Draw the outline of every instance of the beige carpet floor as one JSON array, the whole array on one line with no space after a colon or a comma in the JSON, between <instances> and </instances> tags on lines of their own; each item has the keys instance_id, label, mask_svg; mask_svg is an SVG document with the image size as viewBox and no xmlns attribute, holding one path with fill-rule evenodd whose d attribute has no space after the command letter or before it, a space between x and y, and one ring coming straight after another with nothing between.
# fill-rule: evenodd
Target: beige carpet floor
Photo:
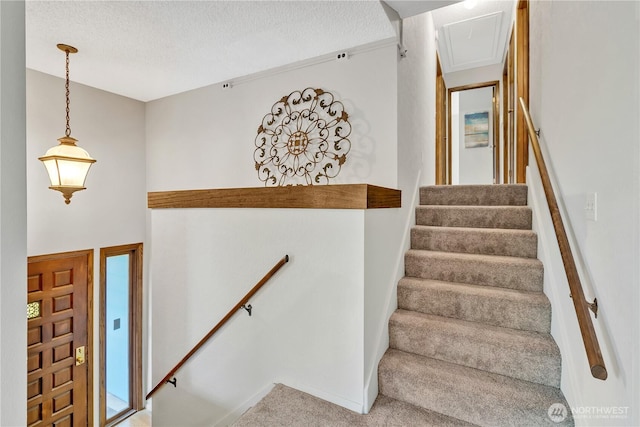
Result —
<instances>
[{"instance_id":1,"label":"beige carpet floor","mask_svg":"<svg viewBox=\"0 0 640 427\"><path fill-rule=\"evenodd\" d=\"M246 412L233 426L238 427L251 427L255 426L264 427L289 426L296 427L330 427L365 426L439 427L473 426L469 423L416 407L410 404L379 395L369 414L362 415L278 383L271 392L257 404Z\"/></svg>"}]
</instances>

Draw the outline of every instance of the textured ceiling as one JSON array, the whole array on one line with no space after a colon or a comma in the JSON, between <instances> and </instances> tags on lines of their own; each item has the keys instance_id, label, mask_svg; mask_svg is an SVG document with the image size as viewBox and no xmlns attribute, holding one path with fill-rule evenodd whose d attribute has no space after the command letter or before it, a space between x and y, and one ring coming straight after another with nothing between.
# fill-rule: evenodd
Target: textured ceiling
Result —
<instances>
[{"instance_id":1,"label":"textured ceiling","mask_svg":"<svg viewBox=\"0 0 640 427\"><path fill-rule=\"evenodd\" d=\"M70 1L26 1L26 45L27 67L60 77L64 77L64 54L56 48L56 43L67 43L79 49L79 53L71 56L71 80L142 101L148 101L212 84L224 82L262 71L371 43L392 39L396 34L379 0L222 1L218 0L188 1L106 1L102 0ZM388 4L403 18L431 10L435 27L440 35L438 45L444 73L502 62L516 0L479 0L475 9L469 10L455 0L387 0ZM499 19L471 19L500 12ZM476 27L478 22L485 24L482 28Z\"/></svg>"},{"instance_id":2,"label":"textured ceiling","mask_svg":"<svg viewBox=\"0 0 640 427\"><path fill-rule=\"evenodd\" d=\"M28 68L58 76L64 77L64 54L55 47L57 43L69 44L79 49L79 53L71 56L71 80L97 88L143 101L151 100L304 60L395 37L394 31L379 1L62 1L26 1L26 59Z\"/></svg>"}]
</instances>

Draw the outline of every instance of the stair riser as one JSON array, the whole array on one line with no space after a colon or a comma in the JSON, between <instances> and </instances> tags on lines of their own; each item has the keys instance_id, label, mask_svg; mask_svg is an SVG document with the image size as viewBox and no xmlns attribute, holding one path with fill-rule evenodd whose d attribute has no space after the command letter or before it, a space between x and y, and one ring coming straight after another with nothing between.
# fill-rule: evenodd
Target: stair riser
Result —
<instances>
[{"instance_id":1,"label":"stair riser","mask_svg":"<svg viewBox=\"0 0 640 427\"><path fill-rule=\"evenodd\" d=\"M434 186L424 187L420 189L420 203L434 205L518 205L522 206L527 204L527 187L523 185L505 185L495 186L491 185L479 186L455 185L457 186Z\"/></svg>"},{"instance_id":2,"label":"stair riser","mask_svg":"<svg viewBox=\"0 0 640 427\"><path fill-rule=\"evenodd\" d=\"M465 257L458 257L454 255L447 257L437 256L427 251L409 251L405 256L405 272L406 276L453 282L487 286L493 286L528 291L541 292L543 288L543 269L541 263L506 262L502 257L498 260L472 259Z\"/></svg>"},{"instance_id":3,"label":"stair riser","mask_svg":"<svg viewBox=\"0 0 640 427\"><path fill-rule=\"evenodd\" d=\"M569 407L559 389L523 381L507 377L443 362L390 349L382 359L379 366L379 388L381 393L392 398L405 401L420 407L434 411L479 425L504 426L514 426L573 425L573 421L570 417L556 425L548 416L547 410L552 404L560 402Z\"/></svg>"},{"instance_id":4,"label":"stair riser","mask_svg":"<svg viewBox=\"0 0 640 427\"><path fill-rule=\"evenodd\" d=\"M451 227L486 228L496 228L511 229L530 230L532 225L532 218L531 209L524 207L492 207L478 208L462 206L420 206L416 208L416 225Z\"/></svg>"},{"instance_id":5,"label":"stair riser","mask_svg":"<svg viewBox=\"0 0 640 427\"><path fill-rule=\"evenodd\" d=\"M555 387L560 386L560 353L550 336L495 327L479 327L475 325L461 325L463 322L435 318L436 320L408 312L396 312L389 321L390 347L404 351L524 380Z\"/></svg>"},{"instance_id":6,"label":"stair riser","mask_svg":"<svg viewBox=\"0 0 640 427\"><path fill-rule=\"evenodd\" d=\"M414 227L411 231L411 248L425 250L464 253L496 255L535 258L537 254L537 236L534 232L507 230L489 229L485 230L441 227Z\"/></svg>"},{"instance_id":7,"label":"stair riser","mask_svg":"<svg viewBox=\"0 0 640 427\"><path fill-rule=\"evenodd\" d=\"M498 326L545 333L550 332L551 316L551 310L549 300L542 294L521 295L510 293L497 296L492 293L482 291L492 291L488 289L479 289L475 292L467 292L466 286L454 284L446 284L434 286L413 286L405 281L401 281L398 286L398 307L407 310Z\"/></svg>"}]
</instances>

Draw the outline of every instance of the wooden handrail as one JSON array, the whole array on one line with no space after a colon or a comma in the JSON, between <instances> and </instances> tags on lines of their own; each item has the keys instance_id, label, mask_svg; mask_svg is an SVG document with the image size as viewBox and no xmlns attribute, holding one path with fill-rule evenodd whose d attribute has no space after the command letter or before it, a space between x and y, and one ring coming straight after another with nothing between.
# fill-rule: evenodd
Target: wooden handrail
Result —
<instances>
[{"instance_id":1,"label":"wooden handrail","mask_svg":"<svg viewBox=\"0 0 640 427\"><path fill-rule=\"evenodd\" d=\"M146 396L147 400L160 388L171 379L178 370L205 344L231 317L240 310L259 289L286 263L289 261L289 256L285 255L233 308L182 358L167 374Z\"/></svg>"},{"instance_id":2,"label":"wooden handrail","mask_svg":"<svg viewBox=\"0 0 640 427\"><path fill-rule=\"evenodd\" d=\"M538 137L534 128L532 120L524 100L521 96L519 100L527 125L533 151L536 159L559 247L580 329L592 375L596 378L603 380L607 379L607 372L589 311L590 304L586 301L580 279L555 195L544 159L540 147Z\"/></svg>"}]
</instances>

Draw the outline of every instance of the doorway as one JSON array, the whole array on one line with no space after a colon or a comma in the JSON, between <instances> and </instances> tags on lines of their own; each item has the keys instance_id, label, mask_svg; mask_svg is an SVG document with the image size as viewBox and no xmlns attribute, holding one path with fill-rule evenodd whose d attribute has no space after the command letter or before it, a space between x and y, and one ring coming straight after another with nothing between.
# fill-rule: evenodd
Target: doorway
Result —
<instances>
[{"instance_id":1,"label":"doorway","mask_svg":"<svg viewBox=\"0 0 640 427\"><path fill-rule=\"evenodd\" d=\"M142 243L103 248L100 252L100 408L100 425L107 426L116 424L144 407L142 394Z\"/></svg>"},{"instance_id":2,"label":"doorway","mask_svg":"<svg viewBox=\"0 0 640 427\"><path fill-rule=\"evenodd\" d=\"M495 184L500 182L499 117L498 92L498 81L461 86L448 89L447 104L447 123L448 137L446 141L446 175L447 179L446 184ZM442 159L436 159L437 163L442 163Z\"/></svg>"},{"instance_id":3,"label":"doorway","mask_svg":"<svg viewBox=\"0 0 640 427\"><path fill-rule=\"evenodd\" d=\"M93 250L80 251L32 257L28 257L27 342L27 426L43 426L48 425L82 427L93 424L92 374L91 351L89 345L92 341L92 279Z\"/></svg>"},{"instance_id":4,"label":"doorway","mask_svg":"<svg viewBox=\"0 0 640 427\"><path fill-rule=\"evenodd\" d=\"M516 31L516 41L515 66L517 91L516 98L522 97L527 105L529 105L529 13L528 0L520 0L518 3L515 27ZM516 183L526 183L526 168L528 165L528 133L523 110L519 107L519 103L516 100L516 146L515 150L516 162Z\"/></svg>"},{"instance_id":5,"label":"doorway","mask_svg":"<svg viewBox=\"0 0 640 427\"><path fill-rule=\"evenodd\" d=\"M514 183L514 172L515 168L514 163L515 156L513 154L515 150L514 143L515 86L514 65L515 45L514 32L512 28L504 67L502 83L503 106L502 110L503 120L503 183Z\"/></svg>"}]
</instances>

